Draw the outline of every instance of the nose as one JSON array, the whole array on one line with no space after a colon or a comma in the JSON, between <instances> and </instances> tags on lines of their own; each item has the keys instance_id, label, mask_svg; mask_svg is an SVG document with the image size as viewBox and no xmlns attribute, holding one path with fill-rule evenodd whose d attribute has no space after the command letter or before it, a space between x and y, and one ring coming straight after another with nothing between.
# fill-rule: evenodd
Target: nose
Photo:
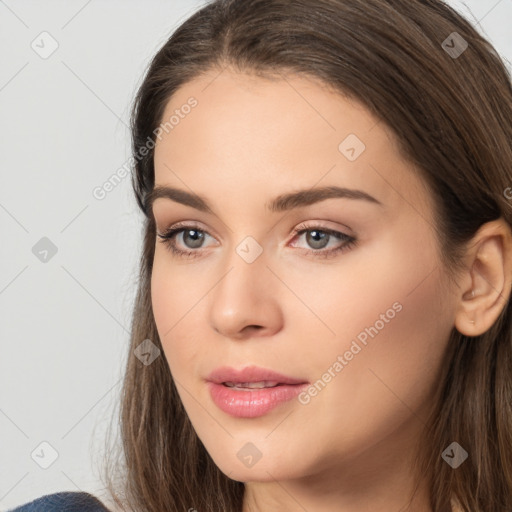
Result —
<instances>
[{"instance_id":1,"label":"nose","mask_svg":"<svg viewBox=\"0 0 512 512\"><path fill-rule=\"evenodd\" d=\"M283 316L279 301L278 287L282 285L269 269L263 252L256 260L248 263L234 249L232 255L226 259L221 278L210 294L210 308L209 313L211 326L218 333L226 337L236 339L243 339L256 336L260 337L273 335L282 328Z\"/></svg>"}]
</instances>

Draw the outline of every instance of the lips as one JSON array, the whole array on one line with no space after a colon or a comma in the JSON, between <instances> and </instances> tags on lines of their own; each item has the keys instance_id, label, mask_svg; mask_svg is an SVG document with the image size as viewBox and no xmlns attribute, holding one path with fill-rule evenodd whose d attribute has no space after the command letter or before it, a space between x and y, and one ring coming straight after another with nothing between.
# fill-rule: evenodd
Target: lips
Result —
<instances>
[{"instance_id":1,"label":"lips","mask_svg":"<svg viewBox=\"0 0 512 512\"><path fill-rule=\"evenodd\" d=\"M302 379L284 375L269 369L253 366L240 369L236 369L229 367L221 367L211 372L207 379L210 396L219 409L236 418L255 418L263 416L279 406L285 407L285 403L292 403L293 398L297 397L309 383Z\"/></svg>"},{"instance_id":2,"label":"lips","mask_svg":"<svg viewBox=\"0 0 512 512\"><path fill-rule=\"evenodd\" d=\"M307 380L284 375L269 369L254 366L251 366L240 369L236 369L231 367L221 367L216 369L210 373L206 380L218 384L223 384L228 387L249 388L262 388L273 387L281 385L295 385L307 383Z\"/></svg>"},{"instance_id":3,"label":"lips","mask_svg":"<svg viewBox=\"0 0 512 512\"><path fill-rule=\"evenodd\" d=\"M259 382L245 382L241 383L231 382L223 382L223 385L239 389L258 389L275 387L282 384L278 382L274 381L263 381Z\"/></svg>"}]
</instances>

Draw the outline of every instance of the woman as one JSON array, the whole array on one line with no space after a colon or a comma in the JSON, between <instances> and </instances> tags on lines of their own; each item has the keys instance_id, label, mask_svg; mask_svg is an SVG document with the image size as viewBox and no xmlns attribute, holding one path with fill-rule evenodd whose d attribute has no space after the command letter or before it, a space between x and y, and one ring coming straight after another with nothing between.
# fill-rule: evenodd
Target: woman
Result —
<instances>
[{"instance_id":1,"label":"woman","mask_svg":"<svg viewBox=\"0 0 512 512\"><path fill-rule=\"evenodd\" d=\"M511 324L512 248L512 89L509 75L495 50L470 24L442 1L428 0L216 0L201 9L180 26L154 58L137 95L133 113L134 191L145 220L141 273L120 415L122 460L117 473L108 465L107 477L118 510L151 511L328 511L503 512L512 510L512 328Z\"/></svg>"}]
</instances>

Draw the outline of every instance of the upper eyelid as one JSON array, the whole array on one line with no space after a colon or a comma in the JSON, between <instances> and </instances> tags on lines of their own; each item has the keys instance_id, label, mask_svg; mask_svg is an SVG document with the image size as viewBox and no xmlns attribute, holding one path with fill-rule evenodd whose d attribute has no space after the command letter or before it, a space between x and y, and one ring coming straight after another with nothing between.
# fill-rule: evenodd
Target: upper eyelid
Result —
<instances>
[{"instance_id":1,"label":"upper eyelid","mask_svg":"<svg viewBox=\"0 0 512 512\"><path fill-rule=\"evenodd\" d=\"M302 236L304 232L316 230L325 232L340 239L347 238L355 238L355 236L346 232L343 230L337 229L322 225L320 221L310 221L316 224L306 225L307 221L303 221L296 226L293 230L293 237ZM177 235L188 229L196 229L199 231L203 232L208 236L216 240L217 240L217 237L211 234L208 229L203 229L199 224L193 221L182 221L173 224L161 231L157 231L157 235L163 239L167 234L172 232L172 236L175 240ZM348 232L352 231L347 226Z\"/></svg>"},{"instance_id":2,"label":"upper eyelid","mask_svg":"<svg viewBox=\"0 0 512 512\"><path fill-rule=\"evenodd\" d=\"M311 225L306 225L307 221L303 221L293 228L293 232L312 230L316 229L335 232L349 236L352 230L347 226L343 226L343 228L338 228L322 225L322 223L327 221L313 220ZM209 229L201 227L201 224L194 221L183 221L179 222L173 223L171 225L162 229L156 229L157 233L164 234L167 232L182 229L193 228L206 233L213 237Z\"/></svg>"},{"instance_id":3,"label":"upper eyelid","mask_svg":"<svg viewBox=\"0 0 512 512\"><path fill-rule=\"evenodd\" d=\"M298 226L303 226L303 230L318 228L339 232L350 236L353 231L349 226L341 224L342 228L326 226L322 224L328 222L332 222L334 221L320 220L313 220L300 221L294 229L294 231L298 230ZM178 221L170 224L169 226L156 231L162 233L175 229L191 227L196 228L209 234L211 234L210 229L201 227L201 221ZM308 226L305 226L308 222L312 223Z\"/></svg>"},{"instance_id":4,"label":"upper eyelid","mask_svg":"<svg viewBox=\"0 0 512 512\"><path fill-rule=\"evenodd\" d=\"M183 231L190 228L192 229L196 229L205 233L209 236L216 238L215 236L210 233L210 230L204 228L194 222L190 221L190 222L183 221L183 222L174 223L167 227L162 230L157 230L157 234L164 235L169 232L174 231Z\"/></svg>"}]
</instances>

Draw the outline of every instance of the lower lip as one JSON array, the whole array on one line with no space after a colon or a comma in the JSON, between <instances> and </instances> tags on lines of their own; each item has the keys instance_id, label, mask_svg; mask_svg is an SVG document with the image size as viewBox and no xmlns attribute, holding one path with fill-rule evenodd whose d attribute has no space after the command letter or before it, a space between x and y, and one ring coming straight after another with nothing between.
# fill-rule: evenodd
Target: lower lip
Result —
<instances>
[{"instance_id":1,"label":"lower lip","mask_svg":"<svg viewBox=\"0 0 512 512\"><path fill-rule=\"evenodd\" d=\"M301 393L308 385L307 383L294 385L279 385L275 387L247 390L232 388L212 382L208 382L210 393L214 402L222 411L235 417L248 418L252 418L261 416L269 412L280 404L291 400Z\"/></svg>"}]
</instances>

